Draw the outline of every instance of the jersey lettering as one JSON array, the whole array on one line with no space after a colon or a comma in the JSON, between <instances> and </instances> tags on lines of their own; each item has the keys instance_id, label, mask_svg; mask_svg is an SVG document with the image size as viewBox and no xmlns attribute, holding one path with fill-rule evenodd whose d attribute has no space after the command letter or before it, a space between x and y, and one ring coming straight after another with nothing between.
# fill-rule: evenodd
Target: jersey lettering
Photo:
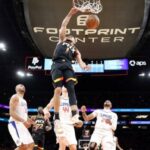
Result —
<instances>
[{"instance_id":1,"label":"jersey lettering","mask_svg":"<svg viewBox=\"0 0 150 150\"><path fill-rule=\"evenodd\" d=\"M68 113L69 111L69 107L67 106L63 106L63 108L62 108L65 113Z\"/></svg>"},{"instance_id":2,"label":"jersey lettering","mask_svg":"<svg viewBox=\"0 0 150 150\"><path fill-rule=\"evenodd\" d=\"M67 53L69 50L70 49L73 54L75 50L74 48L75 47L69 44L70 43L63 42L63 44L61 44L67 46L66 51Z\"/></svg>"}]
</instances>

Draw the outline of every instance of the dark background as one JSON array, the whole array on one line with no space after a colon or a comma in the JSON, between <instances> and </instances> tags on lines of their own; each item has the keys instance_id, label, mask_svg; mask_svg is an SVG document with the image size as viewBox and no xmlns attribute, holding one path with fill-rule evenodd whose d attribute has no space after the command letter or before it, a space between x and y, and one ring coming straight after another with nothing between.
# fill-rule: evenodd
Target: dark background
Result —
<instances>
[{"instance_id":1,"label":"dark background","mask_svg":"<svg viewBox=\"0 0 150 150\"><path fill-rule=\"evenodd\" d=\"M82 17L82 26L80 19L81 15L88 15L88 13L82 13L78 12L75 16L71 18L68 28L73 36L78 39L76 45L82 53L83 58L104 58L125 57L137 43L138 40L140 39L146 24L147 23L148 11L149 8L147 4L148 0L131 0L133 1L128 0L124 1L116 0L109 0L105 1L101 1L103 8L101 13L97 14L100 19L100 26L95 30L95 34L86 35L87 28L84 24ZM25 17L27 24L29 30L31 34L34 41L44 56L52 57L53 51L57 41L56 40L58 36L58 30L61 24L60 24L63 19L68 12L72 4L72 1L65 2L61 0L51 1L53 0L46 0L41 3L41 0L23 0L23 4L25 12ZM122 37L125 39L121 42L119 41L115 41L116 37ZM44 28L39 32L35 32L34 29L36 27ZM119 33L121 32L116 32L116 28L122 31L127 30L124 34ZM131 33L131 28L140 28L135 30L135 32ZM77 34L75 29L80 29L80 32ZM92 42L91 38L95 38L94 42ZM86 42L81 42L84 38ZM54 28L57 33L54 34ZM49 40L51 37L53 41ZM109 32L103 32L107 30ZM50 31L50 33L46 32Z\"/></svg>"},{"instance_id":2,"label":"dark background","mask_svg":"<svg viewBox=\"0 0 150 150\"><path fill-rule=\"evenodd\" d=\"M0 52L0 100L2 104L9 105L9 100L14 91L15 84L22 83L26 86L27 91L25 97L27 99L29 108L35 108L40 105L45 106L49 101L53 94L53 88L51 80L51 76L45 76L44 72L37 71L33 72L33 76L30 78L21 78L16 75L16 71L21 70L25 70L25 58L28 56L42 56L42 55L33 41L30 35L24 19L23 4L20 0L0 0L0 41L5 42L7 47L7 52ZM137 46L132 49L130 54L127 58L134 58L140 60L146 60L148 64L147 67L136 67L132 70L128 76L105 76L83 75L78 76L79 83L76 87L76 91L78 100L79 107L84 104L88 107L95 108L102 108L104 100L109 99L112 101L114 108L150 108L150 80L147 75L142 78L137 75L142 72L149 73L149 68L150 60L149 62L150 50L150 25L149 14L148 16L148 20L141 38ZM150 150L150 143L149 145L150 138L150 130L149 125L131 125L130 122L132 120L149 120L149 113L118 113L119 121L125 120L127 128L123 128L124 125L119 125L116 134L119 139L120 145L126 150L132 149L137 150ZM6 149L10 150L13 149L14 144L8 132L7 127L7 122L0 122L0 134L1 132L0 141L1 149ZM47 136L46 140L50 145L48 149L52 150L58 148L55 148L55 140L53 131L51 131ZM8 110L0 108L0 117L8 118ZM136 119L136 115L148 115L147 119ZM79 138L81 134L81 129L77 131L77 137ZM135 11L135 16L137 16Z\"/></svg>"}]
</instances>

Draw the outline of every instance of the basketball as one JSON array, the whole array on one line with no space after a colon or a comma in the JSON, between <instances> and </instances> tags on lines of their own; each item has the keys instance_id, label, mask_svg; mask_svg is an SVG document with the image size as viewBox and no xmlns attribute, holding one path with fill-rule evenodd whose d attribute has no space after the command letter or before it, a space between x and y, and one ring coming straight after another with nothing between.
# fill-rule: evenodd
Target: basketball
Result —
<instances>
[{"instance_id":1,"label":"basketball","mask_svg":"<svg viewBox=\"0 0 150 150\"><path fill-rule=\"evenodd\" d=\"M86 25L88 29L96 29L99 25L100 24L100 20L98 16L96 15L89 15L86 21Z\"/></svg>"}]
</instances>

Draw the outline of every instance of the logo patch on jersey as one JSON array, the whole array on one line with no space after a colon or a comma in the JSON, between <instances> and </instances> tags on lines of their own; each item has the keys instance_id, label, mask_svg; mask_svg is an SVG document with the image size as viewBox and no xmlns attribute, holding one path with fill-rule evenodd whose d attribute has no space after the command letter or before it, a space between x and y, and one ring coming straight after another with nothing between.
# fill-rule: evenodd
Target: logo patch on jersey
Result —
<instances>
[{"instance_id":1,"label":"logo patch on jersey","mask_svg":"<svg viewBox=\"0 0 150 150\"><path fill-rule=\"evenodd\" d=\"M104 113L105 114L101 114L101 117L107 119L112 119L112 116Z\"/></svg>"},{"instance_id":2,"label":"logo patch on jersey","mask_svg":"<svg viewBox=\"0 0 150 150\"><path fill-rule=\"evenodd\" d=\"M69 107L67 106L63 106L62 110L65 112L69 112Z\"/></svg>"},{"instance_id":3,"label":"logo patch on jersey","mask_svg":"<svg viewBox=\"0 0 150 150\"><path fill-rule=\"evenodd\" d=\"M75 50L74 46L69 44L70 43L63 42L63 44L61 44L67 46L66 50L66 54L70 49L72 53L74 53L75 51Z\"/></svg>"}]
</instances>

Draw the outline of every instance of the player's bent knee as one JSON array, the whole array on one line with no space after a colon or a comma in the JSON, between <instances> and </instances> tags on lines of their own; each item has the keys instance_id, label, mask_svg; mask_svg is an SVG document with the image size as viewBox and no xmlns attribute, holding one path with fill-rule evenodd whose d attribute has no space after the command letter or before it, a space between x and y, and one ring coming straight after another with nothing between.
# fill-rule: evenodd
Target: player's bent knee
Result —
<instances>
[{"instance_id":1,"label":"player's bent knee","mask_svg":"<svg viewBox=\"0 0 150 150\"><path fill-rule=\"evenodd\" d=\"M89 146L89 150L95 150L95 149L97 145L95 142L91 142Z\"/></svg>"},{"instance_id":2,"label":"player's bent knee","mask_svg":"<svg viewBox=\"0 0 150 150\"><path fill-rule=\"evenodd\" d=\"M73 81L69 81L65 83L67 84L65 85L67 89L69 98L69 102L71 106L74 105L78 104L77 103L75 92L74 85Z\"/></svg>"},{"instance_id":3,"label":"player's bent knee","mask_svg":"<svg viewBox=\"0 0 150 150\"><path fill-rule=\"evenodd\" d=\"M31 150L34 148L34 143L30 143L32 144L28 144L28 149L32 149Z\"/></svg>"},{"instance_id":4,"label":"player's bent knee","mask_svg":"<svg viewBox=\"0 0 150 150\"><path fill-rule=\"evenodd\" d=\"M17 150L25 150L29 147L28 146L27 144L23 144L19 146Z\"/></svg>"},{"instance_id":5,"label":"player's bent knee","mask_svg":"<svg viewBox=\"0 0 150 150\"><path fill-rule=\"evenodd\" d=\"M70 150L77 150L76 145L74 144L69 146Z\"/></svg>"}]
</instances>

